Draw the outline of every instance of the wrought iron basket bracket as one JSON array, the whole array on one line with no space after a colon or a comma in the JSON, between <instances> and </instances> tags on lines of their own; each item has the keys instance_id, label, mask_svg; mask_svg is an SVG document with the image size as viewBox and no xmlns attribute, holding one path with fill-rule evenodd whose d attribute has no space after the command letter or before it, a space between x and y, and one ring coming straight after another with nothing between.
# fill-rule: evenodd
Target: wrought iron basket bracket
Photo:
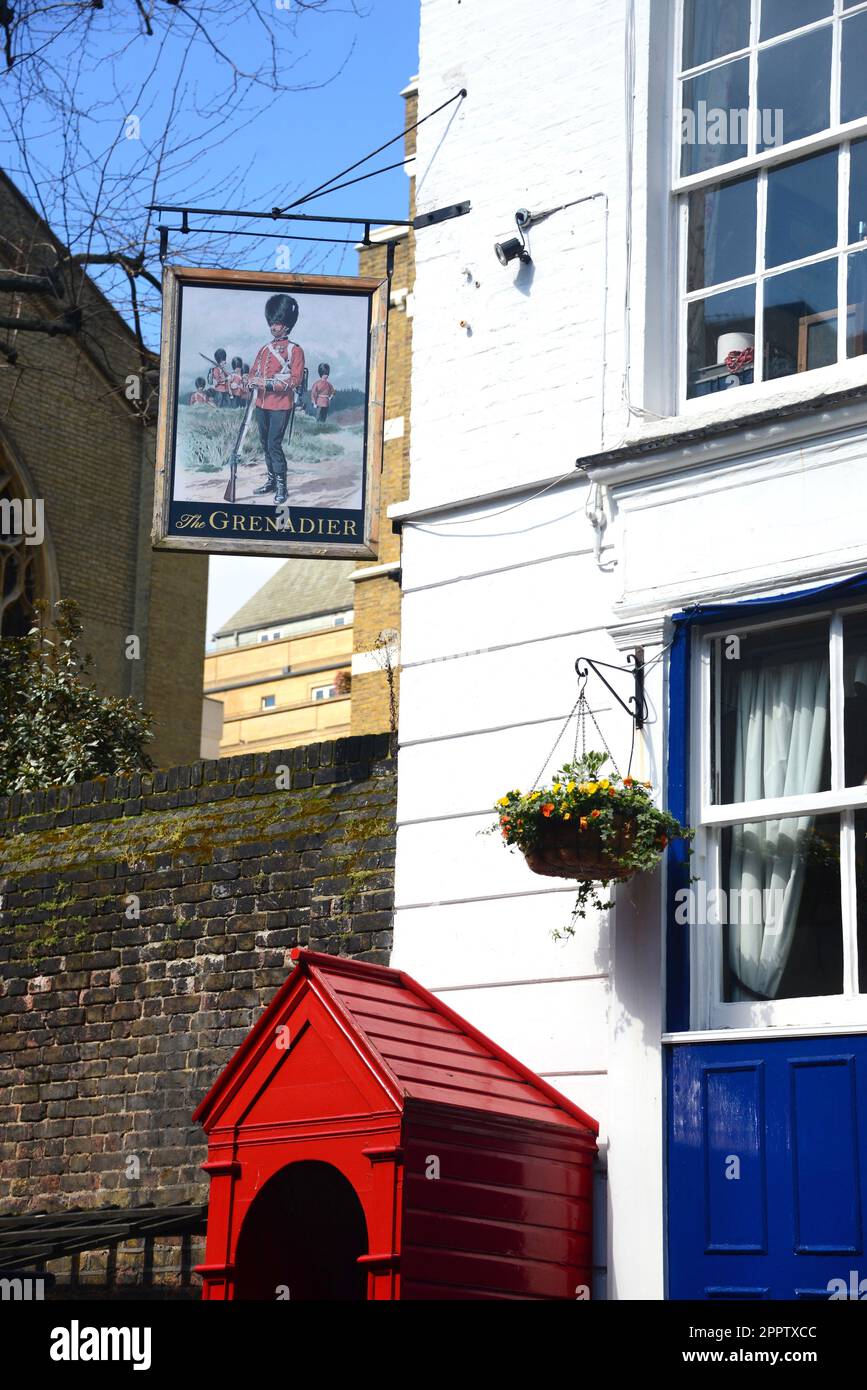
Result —
<instances>
[{"instance_id":1,"label":"wrought iron basket bracket","mask_svg":"<svg viewBox=\"0 0 867 1390\"><path fill-rule=\"evenodd\" d=\"M645 675L644 647L637 647L634 652L627 656L628 665L623 667L581 656L576 660L575 669L580 681L587 682L590 668L617 701L621 708L633 719L637 730L642 730L649 717L649 711L645 694ZM624 701L609 681L598 668L603 667L610 670L633 675L636 693L628 698L628 702Z\"/></svg>"}]
</instances>

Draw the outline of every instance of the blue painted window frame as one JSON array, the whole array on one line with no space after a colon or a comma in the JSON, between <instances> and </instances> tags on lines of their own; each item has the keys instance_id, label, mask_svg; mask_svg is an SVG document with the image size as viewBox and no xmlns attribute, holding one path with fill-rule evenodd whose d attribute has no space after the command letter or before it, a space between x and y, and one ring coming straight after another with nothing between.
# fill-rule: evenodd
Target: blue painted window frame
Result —
<instances>
[{"instance_id":1,"label":"blue painted window frame","mask_svg":"<svg viewBox=\"0 0 867 1390\"><path fill-rule=\"evenodd\" d=\"M749 599L734 603L697 605L672 616L674 634L669 657L667 796L669 810L684 824L690 823L689 776L690 772L691 658L694 637L703 627L729 622L736 626L747 616L758 618L867 595L867 571L844 580L768 598ZM690 1020L690 979L689 934L675 923L676 893L690 885L689 855L682 842L676 840L667 853L666 1027L668 1032L687 1032Z\"/></svg>"}]
</instances>

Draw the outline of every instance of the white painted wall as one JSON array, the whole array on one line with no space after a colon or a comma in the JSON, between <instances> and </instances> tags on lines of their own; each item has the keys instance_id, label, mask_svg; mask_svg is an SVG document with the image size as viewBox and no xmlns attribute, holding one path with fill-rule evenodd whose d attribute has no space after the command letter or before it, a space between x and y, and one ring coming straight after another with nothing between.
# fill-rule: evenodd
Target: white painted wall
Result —
<instances>
[{"instance_id":1,"label":"white painted wall","mask_svg":"<svg viewBox=\"0 0 867 1390\"><path fill-rule=\"evenodd\" d=\"M575 885L535 876L486 829L494 802L508 787L532 785L577 696L574 662L581 653L620 664L638 640L650 659L663 652L665 616L698 598L750 595L867 567L864 409L856 404L791 423L752 421L725 437L592 464L591 478L609 484L610 525L600 557L586 512L591 481L574 471L575 460L623 443L683 428L675 419L654 423L633 413L642 400L662 400L660 290L671 249L659 243L672 219L659 209L659 149L646 95L661 36L646 25L660 5L636 6L634 177L627 190L625 61L630 15L628 0L546 0L543 8L523 0L422 0L420 112L431 110L463 85L468 99L420 128L417 164L419 211L470 198L472 214L417 234L410 500L392 510L404 520L401 707L395 965L408 970L598 1118L608 1178L607 1231L600 1235L610 1298L663 1297L662 875L643 878L619 890L611 920L589 921L565 944L551 937L568 919ZM514 233L513 212L523 204L534 210L584 197L592 200L552 217L532 232L533 270L499 267L492 244ZM649 672L650 726L635 748L635 771L662 786L665 763L665 663ZM598 683L592 704L623 771L630 756L630 722ZM629 383L624 335L628 226L633 226ZM571 754L573 727L547 770ZM705 422L734 406L707 405Z\"/></svg>"}]
</instances>

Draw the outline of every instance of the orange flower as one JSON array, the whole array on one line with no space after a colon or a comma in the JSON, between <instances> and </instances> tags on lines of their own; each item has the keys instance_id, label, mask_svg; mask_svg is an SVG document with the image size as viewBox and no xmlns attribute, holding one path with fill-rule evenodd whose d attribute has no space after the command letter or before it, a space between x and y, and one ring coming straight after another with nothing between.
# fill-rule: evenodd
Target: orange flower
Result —
<instances>
[{"instance_id":1,"label":"orange flower","mask_svg":"<svg viewBox=\"0 0 867 1390\"><path fill-rule=\"evenodd\" d=\"M630 777L625 777L622 784L626 787L630 787L634 784L634 780Z\"/></svg>"},{"instance_id":2,"label":"orange flower","mask_svg":"<svg viewBox=\"0 0 867 1390\"><path fill-rule=\"evenodd\" d=\"M555 809L554 803L548 802L541 807L542 815L549 818Z\"/></svg>"},{"instance_id":3,"label":"orange flower","mask_svg":"<svg viewBox=\"0 0 867 1390\"><path fill-rule=\"evenodd\" d=\"M580 817L579 824L581 830L586 830L588 822L587 817Z\"/></svg>"},{"instance_id":4,"label":"orange flower","mask_svg":"<svg viewBox=\"0 0 867 1390\"><path fill-rule=\"evenodd\" d=\"M611 788L609 791L609 796L613 798L616 794L615 788Z\"/></svg>"},{"instance_id":5,"label":"orange flower","mask_svg":"<svg viewBox=\"0 0 867 1390\"><path fill-rule=\"evenodd\" d=\"M594 819L599 817L601 813L597 808L590 813L592 818Z\"/></svg>"}]
</instances>

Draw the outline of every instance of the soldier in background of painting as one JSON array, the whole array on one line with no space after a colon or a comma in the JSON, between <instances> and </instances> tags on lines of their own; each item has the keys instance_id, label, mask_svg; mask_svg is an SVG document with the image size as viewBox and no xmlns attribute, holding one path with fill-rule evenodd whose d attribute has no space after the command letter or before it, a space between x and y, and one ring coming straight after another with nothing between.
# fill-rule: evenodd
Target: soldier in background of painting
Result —
<instances>
[{"instance_id":1,"label":"soldier in background of painting","mask_svg":"<svg viewBox=\"0 0 867 1390\"><path fill-rule=\"evenodd\" d=\"M318 380L314 383L311 393L312 402L317 411L318 422L323 425L326 421L331 400L335 393L335 388L329 379L330 369L330 363L320 363L317 368L318 374Z\"/></svg>"},{"instance_id":2,"label":"soldier in background of painting","mask_svg":"<svg viewBox=\"0 0 867 1390\"><path fill-rule=\"evenodd\" d=\"M274 492L276 506L286 501L287 462L282 447L283 438L294 414L297 392L303 383L305 364L303 349L288 337L297 322L299 310L297 301L285 292L270 296L265 305L265 316L273 337L256 354L249 377L250 384L255 390L255 416L268 472L267 481L253 492L258 495Z\"/></svg>"},{"instance_id":3,"label":"soldier in background of painting","mask_svg":"<svg viewBox=\"0 0 867 1390\"><path fill-rule=\"evenodd\" d=\"M222 407L228 407L232 405L232 399L229 387L230 377L225 365L227 355L225 349L219 348L214 351L214 361L208 372L208 381L215 394L217 404Z\"/></svg>"},{"instance_id":4,"label":"soldier in background of painting","mask_svg":"<svg viewBox=\"0 0 867 1390\"><path fill-rule=\"evenodd\" d=\"M196 377L195 390L190 393L188 404L192 406L206 405L210 404L206 391L206 383L204 377Z\"/></svg>"},{"instance_id":5,"label":"soldier in background of painting","mask_svg":"<svg viewBox=\"0 0 867 1390\"><path fill-rule=\"evenodd\" d=\"M244 379L243 360L237 356L232 358L231 366L232 368L228 383L232 406L236 408L244 408L248 399L248 393Z\"/></svg>"}]
</instances>

